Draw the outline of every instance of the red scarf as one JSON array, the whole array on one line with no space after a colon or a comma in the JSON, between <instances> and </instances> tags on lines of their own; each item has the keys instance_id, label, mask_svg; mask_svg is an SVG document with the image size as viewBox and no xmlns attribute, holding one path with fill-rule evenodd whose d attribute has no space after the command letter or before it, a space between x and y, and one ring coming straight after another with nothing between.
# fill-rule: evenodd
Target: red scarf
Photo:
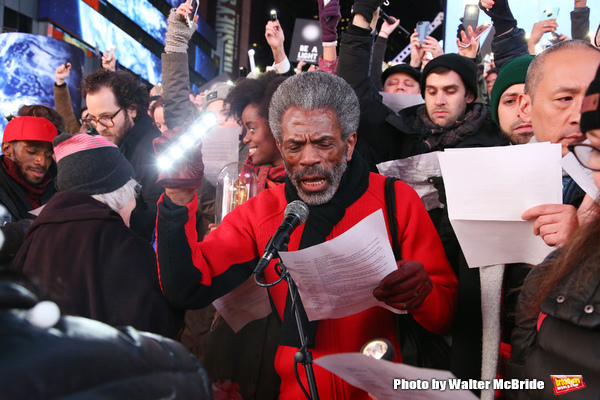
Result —
<instances>
[{"instance_id":1,"label":"red scarf","mask_svg":"<svg viewBox=\"0 0 600 400\"><path fill-rule=\"evenodd\" d=\"M50 174L46 174L41 184L34 186L25 181L20 172L17 164L5 156L3 159L2 166L9 176L23 188L34 210L35 209L41 206L41 197L45 190L46 186L51 179Z\"/></svg>"},{"instance_id":2,"label":"red scarf","mask_svg":"<svg viewBox=\"0 0 600 400\"><path fill-rule=\"evenodd\" d=\"M251 160L249 155L246 160L246 164L253 168L257 174L258 178L258 193L265 189L274 187L279 185L285 182L286 172L283 164L275 167L270 164L266 164L259 166L254 165Z\"/></svg>"}]
</instances>

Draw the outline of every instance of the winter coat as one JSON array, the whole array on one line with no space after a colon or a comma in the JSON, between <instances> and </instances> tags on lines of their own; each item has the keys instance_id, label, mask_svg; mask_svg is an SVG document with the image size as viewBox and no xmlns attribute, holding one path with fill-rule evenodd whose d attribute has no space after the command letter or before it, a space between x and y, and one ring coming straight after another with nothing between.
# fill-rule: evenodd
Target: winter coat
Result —
<instances>
[{"instance_id":1,"label":"winter coat","mask_svg":"<svg viewBox=\"0 0 600 400\"><path fill-rule=\"evenodd\" d=\"M107 206L88 195L72 192L61 192L54 196L47 204L29 230L24 244L15 258L14 265L21 268L24 273L37 279L42 287L62 309L63 313L91 318L114 326L131 325L137 329L160 334L169 337L176 337L182 327L182 314L170 306L160 292L156 270L156 256L150 244L130 230L124 223L120 215Z\"/></svg>"}]
</instances>

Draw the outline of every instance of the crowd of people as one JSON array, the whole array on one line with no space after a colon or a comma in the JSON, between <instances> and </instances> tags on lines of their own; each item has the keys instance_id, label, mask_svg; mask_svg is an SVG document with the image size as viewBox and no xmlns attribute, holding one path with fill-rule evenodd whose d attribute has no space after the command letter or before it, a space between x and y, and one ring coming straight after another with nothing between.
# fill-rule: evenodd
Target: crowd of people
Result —
<instances>
[{"instance_id":1,"label":"crowd of people","mask_svg":"<svg viewBox=\"0 0 600 400\"><path fill-rule=\"evenodd\" d=\"M516 390L472 389L481 399L554 398L552 375L582 375L586 388L566 394L564 398L595 398L600 391L597 341L600 337L600 256L598 246L600 200L589 194L563 169L561 204L541 204L523 211L522 217L552 250L542 265L507 264L470 268L450 221L442 173L427 178L438 193L438 206L427 206L409 184L379 174L378 164L450 149L525 145L538 142L560 144L563 158L572 152L600 189L600 32L591 35L587 0L574 0L571 37L560 35L555 44L540 50L542 35L557 32L556 18L537 22L529 35L519 26L506 0L481 0L478 7L490 17L496 31L491 41L495 65L485 67L471 26L458 28L459 54L445 53L436 38L411 33L411 62L388 66L383 63L387 40L401 20L384 20L377 29L382 0L355 0L347 30L338 38L340 0L318 1L323 53L308 72L293 68L284 50L284 31L277 20L266 23L265 38L273 53L274 65L261 76L242 77L233 84L222 82L197 95L190 89L187 48L196 25L185 23L193 8L186 2L170 12L162 60L163 82L149 91L129 71L119 70L113 53L103 54L102 69L86 76L79 85L86 104L79 117L74 112L65 82L71 68L68 62L56 67L55 109L42 105L23 105L4 130L0 160L0 203L3 207L0 282L0 398L56 398L79 395L138 398L303 399L313 385L297 354L307 348L315 359L330 354L358 352L371 339L384 338L396 349L392 362L449 370L457 379L487 381L497 378L544 381L543 389ZM372 295L381 305L345 317L310 321L301 301L292 297L285 282L267 288L272 313L234 332L212 303L252 278L257 264L283 219L288 202L304 201L309 217L289 235L288 251L301 250L333 240L381 209L398 267L374 286ZM216 126L240 131L238 159L258 176L258 195L239 205L215 225L216 187L204 175L202 143L190 147L174 168L159 168L155 158L185 134L194 121L209 111L217 116ZM314 364L314 376L320 399L369 399L371 395ZM262 279L276 283L282 272L271 259ZM422 345L411 349L409 335ZM303 324L305 337L299 335L296 322ZM103 373L88 376L101 363Z\"/></svg>"}]
</instances>

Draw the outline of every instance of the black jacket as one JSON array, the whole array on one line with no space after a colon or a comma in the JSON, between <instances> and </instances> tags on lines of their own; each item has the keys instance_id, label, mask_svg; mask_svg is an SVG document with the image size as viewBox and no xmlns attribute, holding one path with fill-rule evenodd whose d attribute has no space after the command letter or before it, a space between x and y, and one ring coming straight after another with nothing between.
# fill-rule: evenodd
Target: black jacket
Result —
<instances>
[{"instance_id":1,"label":"black jacket","mask_svg":"<svg viewBox=\"0 0 600 400\"><path fill-rule=\"evenodd\" d=\"M84 318L67 316L63 317L51 328L47 329L36 326L25 312L37 303L37 298L32 292L15 282L1 280L0 288L0 399L96 399L101 400L160 399L212 400L210 384L206 373L197 360L179 343L156 335L137 331L131 327L116 329L102 323Z\"/></svg>"},{"instance_id":2,"label":"black jacket","mask_svg":"<svg viewBox=\"0 0 600 400\"><path fill-rule=\"evenodd\" d=\"M523 309L535 287L528 287L522 291L518 301L516 322L517 326L512 332L512 346L511 359L507 368L506 379L531 379L544 380L544 390L516 391L508 391L506 397L516 399L555 399L554 388L550 375L581 375L586 387L560 396L561 399L598 399L600 386L600 269L597 269L595 275L586 282L576 281L577 273L572 273L564 278L553 292L541 303L540 310L547 315L537 330L538 317L524 317ZM540 272L534 268L525 281L525 285ZM575 285L582 285L582 290L575 294L570 289Z\"/></svg>"},{"instance_id":3,"label":"black jacket","mask_svg":"<svg viewBox=\"0 0 600 400\"><path fill-rule=\"evenodd\" d=\"M4 236L4 243L0 249L0 265L8 266L23 243L26 232L35 216L29 213L33 208L25 193L24 189L11 177L8 174L2 166L4 155L0 155L0 204L5 207L10 217L10 221L0 228ZM41 205L45 204L56 192L54 182L52 179L46 186L45 190L41 197ZM56 166L53 161L49 173L55 177Z\"/></svg>"},{"instance_id":4,"label":"black jacket","mask_svg":"<svg viewBox=\"0 0 600 400\"><path fill-rule=\"evenodd\" d=\"M136 207L133 212L131 218L131 229L150 242L155 225L157 210L157 202L164 189L160 186L156 184L158 177L158 171L152 141L161 134L148 115L142 115L135 124L127 136L119 146L121 151L133 167L136 174L136 179L142 186L142 190L136 201Z\"/></svg>"}]
</instances>

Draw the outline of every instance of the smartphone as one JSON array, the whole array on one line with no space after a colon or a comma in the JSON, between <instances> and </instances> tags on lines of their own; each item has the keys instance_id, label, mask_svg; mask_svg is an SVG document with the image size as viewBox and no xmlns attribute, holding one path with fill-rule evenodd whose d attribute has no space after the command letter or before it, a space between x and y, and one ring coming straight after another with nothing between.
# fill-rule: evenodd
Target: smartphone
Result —
<instances>
[{"instance_id":1,"label":"smartphone","mask_svg":"<svg viewBox=\"0 0 600 400\"><path fill-rule=\"evenodd\" d=\"M465 33L468 33L468 26L471 26L474 31L478 27L479 8L478 4L468 4L465 5L463 21L463 26L465 30Z\"/></svg>"},{"instance_id":2,"label":"smartphone","mask_svg":"<svg viewBox=\"0 0 600 400\"><path fill-rule=\"evenodd\" d=\"M476 40L477 39L486 32L493 26L489 23L485 23L475 28L471 35L467 35L464 41L460 41L459 44L460 47L468 47L470 44L469 36L470 37Z\"/></svg>"},{"instance_id":3,"label":"smartphone","mask_svg":"<svg viewBox=\"0 0 600 400\"><path fill-rule=\"evenodd\" d=\"M560 34L559 34L555 32L551 33L548 39L552 44L558 44L556 43L560 42Z\"/></svg>"},{"instance_id":4,"label":"smartphone","mask_svg":"<svg viewBox=\"0 0 600 400\"><path fill-rule=\"evenodd\" d=\"M541 21L549 20L550 19L557 18L559 13L559 7L557 7L553 8L547 9L542 12L542 16L540 20Z\"/></svg>"},{"instance_id":5,"label":"smartphone","mask_svg":"<svg viewBox=\"0 0 600 400\"><path fill-rule=\"evenodd\" d=\"M188 0L190 5L192 6L192 10L193 10L191 14L185 16L186 21L187 25L191 28L193 27L194 19L198 11L199 5L199 4L198 0Z\"/></svg>"},{"instance_id":6,"label":"smartphone","mask_svg":"<svg viewBox=\"0 0 600 400\"><path fill-rule=\"evenodd\" d=\"M276 10L271 10L270 13L270 20L272 21L276 21L278 19Z\"/></svg>"},{"instance_id":7,"label":"smartphone","mask_svg":"<svg viewBox=\"0 0 600 400\"><path fill-rule=\"evenodd\" d=\"M423 45L424 43L425 38L428 36L429 32L430 22L428 21L419 21L418 23L417 21L416 29L418 36L420 40L420 44Z\"/></svg>"}]
</instances>

